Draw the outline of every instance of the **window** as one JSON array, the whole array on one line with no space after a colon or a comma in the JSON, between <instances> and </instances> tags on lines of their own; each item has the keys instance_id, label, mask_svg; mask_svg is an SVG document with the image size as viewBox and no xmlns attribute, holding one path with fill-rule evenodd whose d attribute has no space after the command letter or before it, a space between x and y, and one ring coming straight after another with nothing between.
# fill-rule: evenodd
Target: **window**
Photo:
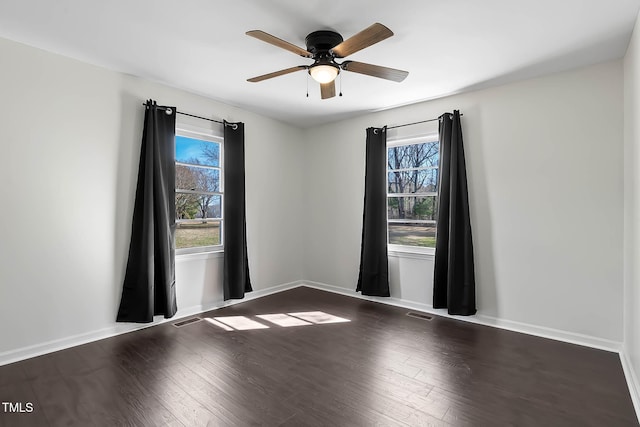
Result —
<instances>
[{"instance_id":1,"label":"window","mask_svg":"<svg viewBox=\"0 0 640 427\"><path fill-rule=\"evenodd\" d=\"M211 135L182 130L176 130L175 144L176 148L175 156L176 174L175 188L176 222L175 244L177 253L187 253L209 251L222 248L222 232L223 220L222 216L223 190L222 174L223 160L222 138Z\"/></svg>"},{"instance_id":2,"label":"window","mask_svg":"<svg viewBox=\"0 0 640 427\"><path fill-rule=\"evenodd\" d=\"M439 145L438 135L434 134L417 138L390 141L387 148L388 160L387 182L388 186L387 209L389 244L417 247L435 248L436 215L437 209L436 202L438 179Z\"/></svg>"}]
</instances>

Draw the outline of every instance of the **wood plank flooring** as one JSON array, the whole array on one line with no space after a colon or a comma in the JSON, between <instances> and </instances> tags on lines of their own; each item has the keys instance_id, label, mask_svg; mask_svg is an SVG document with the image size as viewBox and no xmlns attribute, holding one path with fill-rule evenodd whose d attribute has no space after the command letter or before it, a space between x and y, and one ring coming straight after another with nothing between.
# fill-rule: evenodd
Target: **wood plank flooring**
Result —
<instances>
[{"instance_id":1,"label":"wood plank flooring","mask_svg":"<svg viewBox=\"0 0 640 427\"><path fill-rule=\"evenodd\" d=\"M33 412L7 413L0 405L0 426L259 426L637 426L638 424L617 354L434 316L430 321L408 317L407 310L303 287L203 314L200 318L242 316L269 328L227 331L205 320L178 327L166 324L0 367L0 402L32 403ZM282 319L306 325L286 327L258 318L258 314L324 312L312 318L300 313ZM349 322L327 323L329 315L345 318Z\"/></svg>"}]
</instances>

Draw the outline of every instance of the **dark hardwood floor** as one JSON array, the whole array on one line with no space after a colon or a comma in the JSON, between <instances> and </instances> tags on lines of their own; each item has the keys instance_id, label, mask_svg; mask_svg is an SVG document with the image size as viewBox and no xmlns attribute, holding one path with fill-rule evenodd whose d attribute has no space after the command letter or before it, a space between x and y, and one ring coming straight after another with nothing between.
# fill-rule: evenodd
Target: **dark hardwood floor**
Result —
<instances>
[{"instance_id":1,"label":"dark hardwood floor","mask_svg":"<svg viewBox=\"0 0 640 427\"><path fill-rule=\"evenodd\" d=\"M0 402L21 403L22 414L0 411L0 426L196 426L200 425L223 426L359 426L380 425L441 426L632 426L638 424L617 354L438 317L429 321L406 316L407 310L307 288L295 289L204 314L199 317L242 316L269 328L228 331L205 320L178 327L166 324L0 367ZM319 312L349 320L348 322L326 323L328 316L283 316L284 321L306 323L302 326L283 327L255 316L261 314ZM27 412L26 403L33 404L33 412Z\"/></svg>"}]
</instances>

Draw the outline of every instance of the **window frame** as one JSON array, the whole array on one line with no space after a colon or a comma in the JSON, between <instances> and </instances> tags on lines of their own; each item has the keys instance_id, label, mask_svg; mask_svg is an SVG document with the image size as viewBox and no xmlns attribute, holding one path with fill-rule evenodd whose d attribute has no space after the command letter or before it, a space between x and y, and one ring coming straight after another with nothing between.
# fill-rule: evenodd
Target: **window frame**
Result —
<instances>
[{"instance_id":1,"label":"window frame","mask_svg":"<svg viewBox=\"0 0 640 427\"><path fill-rule=\"evenodd\" d=\"M174 154L174 165L191 166L198 166L206 169L219 170L219 192L186 191L184 194L211 194L220 196L220 218L206 218L207 220L220 221L220 244L185 248L175 248L175 255L185 255L224 252L224 248L224 180L224 139L222 135L217 135L210 129L203 128L182 124L176 124L175 137L179 136L219 144L219 166L196 165L180 162L176 159ZM179 221L185 222L203 220L199 218L194 220L179 220L175 219L176 229ZM175 202L175 196L178 192L174 184L174 204Z\"/></svg>"},{"instance_id":2,"label":"window frame","mask_svg":"<svg viewBox=\"0 0 640 427\"><path fill-rule=\"evenodd\" d=\"M438 157L440 154L439 132L425 132L425 133L408 137L397 137L388 139L386 144L387 158L385 170L385 177L387 197L387 206L386 210L387 218L387 234L388 250L391 255L406 253L407 254L417 254L421 256L435 256L435 247L416 246L396 244L389 243L389 224L395 222L429 223L429 220L390 220L388 217L388 200L391 194L398 194L396 193L389 193L389 152L389 148L417 144L438 142ZM438 192L414 193L418 197L423 196L428 197L432 196L437 198ZM438 164L438 183L439 181L439 166ZM393 197L403 197L394 195ZM410 197L414 197L412 194Z\"/></svg>"}]
</instances>

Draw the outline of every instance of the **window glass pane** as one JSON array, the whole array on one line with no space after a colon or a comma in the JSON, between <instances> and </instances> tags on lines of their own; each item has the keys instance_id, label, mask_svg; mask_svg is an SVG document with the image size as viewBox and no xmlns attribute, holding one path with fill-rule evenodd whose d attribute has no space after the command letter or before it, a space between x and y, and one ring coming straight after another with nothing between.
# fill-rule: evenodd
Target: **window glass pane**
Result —
<instances>
[{"instance_id":1,"label":"window glass pane","mask_svg":"<svg viewBox=\"0 0 640 427\"><path fill-rule=\"evenodd\" d=\"M391 220L399 219L416 220L427 220L436 221L436 196L409 196L407 197L388 197L388 219Z\"/></svg>"},{"instance_id":2,"label":"window glass pane","mask_svg":"<svg viewBox=\"0 0 640 427\"><path fill-rule=\"evenodd\" d=\"M415 144L393 147L388 147L388 169L393 170L410 168L433 167L437 167L439 159L438 153L439 147L439 142L431 142L427 143Z\"/></svg>"},{"instance_id":3,"label":"window glass pane","mask_svg":"<svg viewBox=\"0 0 640 427\"><path fill-rule=\"evenodd\" d=\"M218 143L207 141L176 135L175 140L176 151L175 156L177 162L200 165L215 166L220 166L220 144Z\"/></svg>"},{"instance_id":4,"label":"window glass pane","mask_svg":"<svg viewBox=\"0 0 640 427\"><path fill-rule=\"evenodd\" d=\"M175 243L176 249L221 245L221 220L200 220L198 221L180 221L176 224Z\"/></svg>"},{"instance_id":5,"label":"window glass pane","mask_svg":"<svg viewBox=\"0 0 640 427\"><path fill-rule=\"evenodd\" d=\"M194 194L190 193L182 193L176 192L176 219L179 220L206 218L221 218L222 211L221 208L221 195Z\"/></svg>"},{"instance_id":6,"label":"window glass pane","mask_svg":"<svg viewBox=\"0 0 640 427\"><path fill-rule=\"evenodd\" d=\"M388 147L388 192L389 196L387 200L389 244L410 246L435 247L435 228L437 209L435 195L425 195L429 193L433 194L438 192L439 141L414 144L394 146ZM401 196L401 194L409 194L412 196Z\"/></svg>"},{"instance_id":7,"label":"window glass pane","mask_svg":"<svg viewBox=\"0 0 640 427\"><path fill-rule=\"evenodd\" d=\"M388 193L418 193L435 192L437 191L438 169L429 169L425 170L417 170L394 172L388 172Z\"/></svg>"},{"instance_id":8,"label":"window glass pane","mask_svg":"<svg viewBox=\"0 0 640 427\"><path fill-rule=\"evenodd\" d=\"M176 181L175 186L176 190L204 191L205 192L220 192L220 170L216 169L210 169L194 166L176 165Z\"/></svg>"},{"instance_id":9,"label":"window glass pane","mask_svg":"<svg viewBox=\"0 0 640 427\"><path fill-rule=\"evenodd\" d=\"M388 223L389 237L389 243L393 244L413 246L431 247L435 247L435 223L429 224L401 223Z\"/></svg>"}]
</instances>

